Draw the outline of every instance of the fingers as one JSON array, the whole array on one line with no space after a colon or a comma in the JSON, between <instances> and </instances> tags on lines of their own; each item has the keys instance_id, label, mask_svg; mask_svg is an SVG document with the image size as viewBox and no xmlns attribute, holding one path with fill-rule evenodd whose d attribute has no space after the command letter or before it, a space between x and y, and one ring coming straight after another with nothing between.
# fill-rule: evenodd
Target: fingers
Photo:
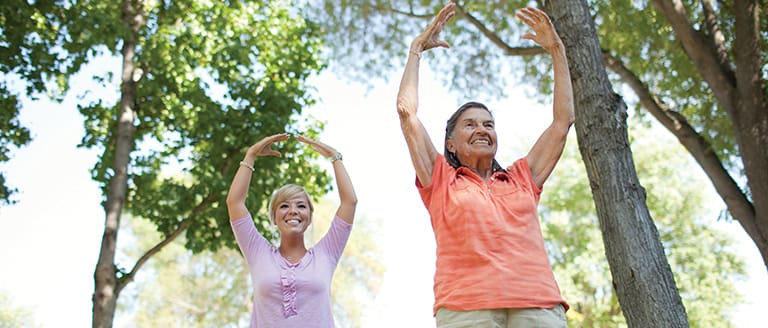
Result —
<instances>
[{"instance_id":1,"label":"fingers","mask_svg":"<svg viewBox=\"0 0 768 328\"><path fill-rule=\"evenodd\" d=\"M272 144L276 142L287 140L291 136L286 133L281 133L265 137L249 148L248 153L252 156L276 156L280 157L281 153L272 149L271 148Z\"/></svg>"},{"instance_id":2,"label":"fingers","mask_svg":"<svg viewBox=\"0 0 768 328\"><path fill-rule=\"evenodd\" d=\"M520 9L516 14L516 16L528 24L529 23L533 24L542 23L549 23L550 21L549 16L543 11L537 8L531 7L526 7Z\"/></svg>"},{"instance_id":3,"label":"fingers","mask_svg":"<svg viewBox=\"0 0 768 328\"><path fill-rule=\"evenodd\" d=\"M521 38L529 40L535 40L535 35L531 33L525 33Z\"/></svg>"},{"instance_id":4,"label":"fingers","mask_svg":"<svg viewBox=\"0 0 768 328\"><path fill-rule=\"evenodd\" d=\"M542 26L550 26L551 22L548 15L543 11L537 8L531 7L527 7L519 10L514 16L532 28L536 29Z\"/></svg>"},{"instance_id":5,"label":"fingers","mask_svg":"<svg viewBox=\"0 0 768 328\"><path fill-rule=\"evenodd\" d=\"M537 8L531 7L527 7L521 9L515 14L516 18L520 20L532 29L534 31L523 34L522 38L533 41L545 49L549 50L561 43L561 41L547 13Z\"/></svg>"},{"instance_id":6,"label":"fingers","mask_svg":"<svg viewBox=\"0 0 768 328\"><path fill-rule=\"evenodd\" d=\"M289 139L290 135L287 133L279 133L281 134L276 134L268 137L266 138L269 143L271 143L279 141L283 141Z\"/></svg>"},{"instance_id":7,"label":"fingers","mask_svg":"<svg viewBox=\"0 0 768 328\"><path fill-rule=\"evenodd\" d=\"M435 19L435 21L443 22L444 23L455 15L455 3L451 2L450 2L442 8L441 9Z\"/></svg>"},{"instance_id":8,"label":"fingers","mask_svg":"<svg viewBox=\"0 0 768 328\"><path fill-rule=\"evenodd\" d=\"M306 137L302 135L295 135L294 138L299 141L304 143L312 145L317 143L318 142L314 140Z\"/></svg>"},{"instance_id":9,"label":"fingers","mask_svg":"<svg viewBox=\"0 0 768 328\"><path fill-rule=\"evenodd\" d=\"M455 3L450 2L441 9L422 34L422 35L417 38L418 42L415 51L419 52L437 47L449 48L450 46L447 42L438 40L439 35L449 20L455 16Z\"/></svg>"},{"instance_id":10,"label":"fingers","mask_svg":"<svg viewBox=\"0 0 768 328\"><path fill-rule=\"evenodd\" d=\"M272 145L277 142L288 140L293 135L286 133L281 133L265 137L248 149L246 156L246 160L252 161L259 156L273 156L280 157L283 155L278 151L272 149ZM298 134L293 136L297 140L310 146L315 151L324 157L330 157L337 153L337 152L334 148L316 140Z\"/></svg>"},{"instance_id":11,"label":"fingers","mask_svg":"<svg viewBox=\"0 0 768 328\"><path fill-rule=\"evenodd\" d=\"M282 133L280 134L273 135L267 138L267 143L263 147L261 151L262 154L274 156L281 157L281 153L271 148L272 144L280 141L284 141L290 138L290 135L287 133Z\"/></svg>"},{"instance_id":12,"label":"fingers","mask_svg":"<svg viewBox=\"0 0 768 328\"><path fill-rule=\"evenodd\" d=\"M455 3L451 2L445 6L440 10L438 14L434 19L430 27L431 31L431 34L435 35L439 34L450 19L454 17L455 13Z\"/></svg>"},{"instance_id":13,"label":"fingers","mask_svg":"<svg viewBox=\"0 0 768 328\"><path fill-rule=\"evenodd\" d=\"M264 155L271 156L281 157L282 156L280 152L277 151L270 148L271 149L267 149L264 153Z\"/></svg>"},{"instance_id":14,"label":"fingers","mask_svg":"<svg viewBox=\"0 0 768 328\"><path fill-rule=\"evenodd\" d=\"M334 148L327 145L319 141L308 138L302 135L295 135L294 138L303 143L310 145L313 150L314 150L324 157L328 157L332 156L337 152Z\"/></svg>"}]
</instances>

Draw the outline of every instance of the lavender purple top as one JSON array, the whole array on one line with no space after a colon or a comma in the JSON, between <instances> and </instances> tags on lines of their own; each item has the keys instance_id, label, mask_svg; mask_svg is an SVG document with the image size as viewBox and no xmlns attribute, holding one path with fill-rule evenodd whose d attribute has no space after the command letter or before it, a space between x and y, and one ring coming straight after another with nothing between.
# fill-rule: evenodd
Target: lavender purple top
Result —
<instances>
[{"instance_id":1,"label":"lavender purple top","mask_svg":"<svg viewBox=\"0 0 768 328\"><path fill-rule=\"evenodd\" d=\"M258 232L250 215L232 222L231 223L237 242L244 256L250 271L254 297L251 322L251 327L334 327L330 298L330 293L332 277L350 234L352 225L335 216L325 236L313 247L308 250L306 254L299 262L292 264L280 255L278 248L272 245Z\"/></svg>"}]
</instances>

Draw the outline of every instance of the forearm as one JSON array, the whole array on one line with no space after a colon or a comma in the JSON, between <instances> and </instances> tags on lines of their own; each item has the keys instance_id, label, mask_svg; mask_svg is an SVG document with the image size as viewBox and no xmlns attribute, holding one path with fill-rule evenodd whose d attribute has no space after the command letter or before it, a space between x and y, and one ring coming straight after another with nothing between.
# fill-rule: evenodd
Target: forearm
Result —
<instances>
[{"instance_id":1,"label":"forearm","mask_svg":"<svg viewBox=\"0 0 768 328\"><path fill-rule=\"evenodd\" d=\"M412 46L409 52L407 61L402 78L401 79L397 100L397 109L401 119L410 115L415 115L418 107L418 91L419 69L421 51Z\"/></svg>"},{"instance_id":2,"label":"forearm","mask_svg":"<svg viewBox=\"0 0 768 328\"><path fill-rule=\"evenodd\" d=\"M243 165L239 165L228 192L226 201L229 215L231 220L236 220L247 215L247 209L245 205L245 202L250 184L252 173L251 169ZM252 165L253 161L252 160L248 161L244 160L245 163Z\"/></svg>"},{"instance_id":3,"label":"forearm","mask_svg":"<svg viewBox=\"0 0 768 328\"><path fill-rule=\"evenodd\" d=\"M337 160L333 162L333 166L335 174L335 178L340 199L340 205L336 214L342 219L349 223L352 223L354 219L354 214L358 200L351 180L342 160Z\"/></svg>"},{"instance_id":4,"label":"forearm","mask_svg":"<svg viewBox=\"0 0 768 328\"><path fill-rule=\"evenodd\" d=\"M566 55L564 47L562 43L558 43L556 47L550 51L552 56L554 75L554 89L553 112L553 120L555 124L562 125L569 127L575 122L575 116L572 84Z\"/></svg>"},{"instance_id":5,"label":"forearm","mask_svg":"<svg viewBox=\"0 0 768 328\"><path fill-rule=\"evenodd\" d=\"M536 184L541 187L548 178L562 154L566 141L568 132L575 119L573 100L573 94L568 66L563 44L558 42L552 49L548 49L552 57L553 62L554 78L553 122L541 135L526 157Z\"/></svg>"}]
</instances>

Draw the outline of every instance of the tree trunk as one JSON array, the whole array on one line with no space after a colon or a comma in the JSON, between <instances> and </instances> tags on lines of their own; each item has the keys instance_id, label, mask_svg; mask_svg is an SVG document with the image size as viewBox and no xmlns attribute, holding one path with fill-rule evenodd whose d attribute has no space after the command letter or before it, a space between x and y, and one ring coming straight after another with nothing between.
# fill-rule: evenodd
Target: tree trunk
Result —
<instances>
[{"instance_id":1,"label":"tree trunk","mask_svg":"<svg viewBox=\"0 0 768 328\"><path fill-rule=\"evenodd\" d=\"M759 26L760 10L757 0L736 0L735 5L736 20L735 29L734 55L736 64L735 73L736 77L737 93L735 97L735 113L734 129L739 144L739 148L755 212L754 221L748 223L757 227L757 231L747 231L761 252L766 269L768 269L768 99L766 99L764 75Z\"/></svg>"},{"instance_id":2,"label":"tree trunk","mask_svg":"<svg viewBox=\"0 0 768 328\"><path fill-rule=\"evenodd\" d=\"M566 47L574 89L576 114L575 127L580 149L589 177L606 251L617 295L629 327L688 327L687 316L656 228L646 205L645 192L638 180L629 145L626 122L626 105L620 96L614 93L608 78L595 27L586 1L546 1L545 8L550 15Z\"/></svg>"},{"instance_id":3,"label":"tree trunk","mask_svg":"<svg viewBox=\"0 0 768 328\"><path fill-rule=\"evenodd\" d=\"M105 328L112 327L119 292L116 266L114 262L120 219L126 198L127 188L128 165L130 160L130 154L133 148L135 129L134 125L136 97L136 84L133 79L135 70L134 59L137 32L142 23L143 18L138 12L131 0L123 0L123 22L130 28L129 33L124 39L122 51L123 63L121 81L121 96L117 126L113 168L114 172L110 180L108 192L104 207L106 216L101 248L94 275L95 285L93 300L92 327Z\"/></svg>"}]
</instances>

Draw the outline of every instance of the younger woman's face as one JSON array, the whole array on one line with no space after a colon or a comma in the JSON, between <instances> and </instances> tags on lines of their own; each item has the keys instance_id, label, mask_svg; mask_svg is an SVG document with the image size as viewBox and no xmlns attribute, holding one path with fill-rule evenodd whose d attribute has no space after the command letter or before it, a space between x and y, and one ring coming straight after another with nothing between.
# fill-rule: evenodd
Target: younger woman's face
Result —
<instances>
[{"instance_id":1,"label":"younger woman's face","mask_svg":"<svg viewBox=\"0 0 768 328\"><path fill-rule=\"evenodd\" d=\"M286 236L292 234L303 234L306 230L311 222L311 215L309 201L305 195L298 195L294 197L286 200L278 205L275 211L275 222L281 235Z\"/></svg>"}]
</instances>

